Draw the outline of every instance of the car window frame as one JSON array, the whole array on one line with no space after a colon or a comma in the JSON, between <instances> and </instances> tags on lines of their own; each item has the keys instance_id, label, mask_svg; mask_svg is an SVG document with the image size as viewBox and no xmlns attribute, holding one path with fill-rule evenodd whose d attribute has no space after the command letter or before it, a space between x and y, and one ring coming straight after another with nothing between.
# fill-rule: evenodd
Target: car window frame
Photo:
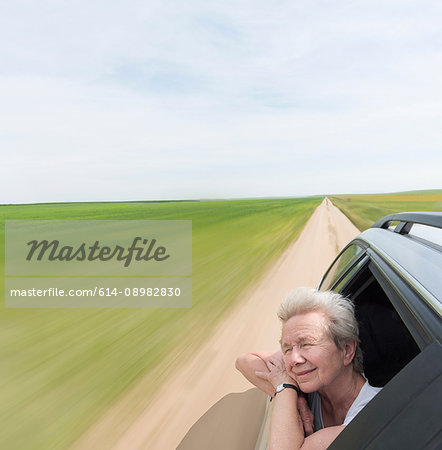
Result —
<instances>
[{"instance_id":1,"label":"car window frame","mask_svg":"<svg viewBox=\"0 0 442 450\"><path fill-rule=\"evenodd\" d=\"M362 245L361 241L354 240L344 247L340 253L336 257L331 264L321 279L318 285L318 290L330 290L334 290L335 286L340 283L343 278L353 269L355 265L359 263L362 259L366 257L366 246ZM338 262L344 254L351 246L356 246L361 249L361 253L356 255L349 261L345 267L334 276L326 288L324 289L323 286L330 272L333 268Z\"/></svg>"},{"instance_id":2,"label":"car window frame","mask_svg":"<svg viewBox=\"0 0 442 450\"><path fill-rule=\"evenodd\" d=\"M421 351L429 345L433 343L437 334L437 326L440 327L434 319L434 312L427 307L427 304L420 294L389 264L368 248L367 253L370 259L369 268L379 284L380 284L385 293L419 347Z\"/></svg>"},{"instance_id":3,"label":"car window frame","mask_svg":"<svg viewBox=\"0 0 442 450\"><path fill-rule=\"evenodd\" d=\"M378 249L374 249L366 242L356 238L348 244L336 257L322 278L318 288L323 290L322 286L329 272L341 256L351 245L355 244L363 250L361 254L356 256L335 278L327 288L334 291L339 287L338 292L342 292L351 281L368 265L373 275L382 288L421 350L433 342L434 336L438 334L440 325L434 314L437 313L419 291L403 275L394 265L379 254ZM353 273L352 272L356 266L360 266Z\"/></svg>"},{"instance_id":4,"label":"car window frame","mask_svg":"<svg viewBox=\"0 0 442 450\"><path fill-rule=\"evenodd\" d=\"M423 360L431 366L430 355L441 348L440 323L436 316L437 312L427 303L418 290L404 278L391 262L384 259L368 246L365 251L365 264L360 265L360 268L347 278L336 292L341 292L364 270L369 270L381 287L421 351L385 385L383 389L346 428L329 447L333 449L346 448L345 444L357 442L365 447L378 444L380 436L391 439L389 427L399 416L405 410L412 408L412 397L424 395L424 391L413 386L408 380L413 380L418 367L421 371ZM391 410L392 403L386 399L396 397L402 385L408 386L410 399L403 403L403 407ZM350 272L346 270L344 274L334 283L333 287L338 286L340 281ZM378 419L379 411L383 411L385 422ZM369 417L373 425L367 429L366 424ZM397 394L392 396L393 391ZM432 382L436 382L436 377Z\"/></svg>"}]
</instances>

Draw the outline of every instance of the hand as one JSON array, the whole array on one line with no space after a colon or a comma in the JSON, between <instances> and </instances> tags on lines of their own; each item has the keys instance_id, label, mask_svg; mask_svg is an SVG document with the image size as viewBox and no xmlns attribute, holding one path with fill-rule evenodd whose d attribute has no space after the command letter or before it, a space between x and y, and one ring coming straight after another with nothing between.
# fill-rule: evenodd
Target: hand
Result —
<instances>
[{"instance_id":1,"label":"hand","mask_svg":"<svg viewBox=\"0 0 442 450\"><path fill-rule=\"evenodd\" d=\"M266 363L269 372L255 372L256 376L261 379L268 381L275 389L279 384L284 383L296 384L286 371L284 362L282 358L275 357L271 357Z\"/></svg>"},{"instance_id":2,"label":"hand","mask_svg":"<svg viewBox=\"0 0 442 450\"><path fill-rule=\"evenodd\" d=\"M256 376L271 383L275 389L279 384L284 383L295 384L298 388L296 381L286 372L284 363L282 358L275 357L271 357L266 363L269 372L255 372ZM314 419L313 413L312 413L304 396L299 395L297 401L298 418L300 425L304 431L305 436L311 435L314 431L313 427Z\"/></svg>"},{"instance_id":3,"label":"hand","mask_svg":"<svg viewBox=\"0 0 442 450\"><path fill-rule=\"evenodd\" d=\"M254 385L270 396L274 396L275 389L271 383L266 379L259 378L256 374L256 372L263 372L268 373L269 371L267 363L270 359L274 357L283 359L281 348L277 350L264 351L242 354L236 359L235 366L244 376L248 380Z\"/></svg>"},{"instance_id":4,"label":"hand","mask_svg":"<svg viewBox=\"0 0 442 450\"><path fill-rule=\"evenodd\" d=\"M308 405L307 400L304 396L298 396L297 404L298 414L299 421L301 426L303 427L305 436L310 436L314 431L313 427L314 421L314 416Z\"/></svg>"}]
</instances>

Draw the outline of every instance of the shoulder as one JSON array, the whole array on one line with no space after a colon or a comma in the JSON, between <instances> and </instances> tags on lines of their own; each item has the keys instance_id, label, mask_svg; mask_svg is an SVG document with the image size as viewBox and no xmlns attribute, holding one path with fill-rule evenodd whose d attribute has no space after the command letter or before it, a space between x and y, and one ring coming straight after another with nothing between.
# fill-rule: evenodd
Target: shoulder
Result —
<instances>
[{"instance_id":1,"label":"shoulder","mask_svg":"<svg viewBox=\"0 0 442 450\"><path fill-rule=\"evenodd\" d=\"M380 387L374 387L369 384L368 379L360 391L360 392L354 403L359 402L363 402L367 403L383 389Z\"/></svg>"},{"instance_id":2,"label":"shoulder","mask_svg":"<svg viewBox=\"0 0 442 450\"><path fill-rule=\"evenodd\" d=\"M344 421L343 425L348 425L359 412L382 390L382 388L376 387L371 386L367 380L361 390L359 394L351 406L348 412Z\"/></svg>"}]
</instances>

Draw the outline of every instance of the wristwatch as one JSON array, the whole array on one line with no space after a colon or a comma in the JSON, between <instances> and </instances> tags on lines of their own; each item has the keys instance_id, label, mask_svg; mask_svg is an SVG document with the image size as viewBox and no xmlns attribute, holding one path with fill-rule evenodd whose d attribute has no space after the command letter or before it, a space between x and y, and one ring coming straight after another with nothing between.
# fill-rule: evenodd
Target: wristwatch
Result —
<instances>
[{"instance_id":1,"label":"wristwatch","mask_svg":"<svg viewBox=\"0 0 442 450\"><path fill-rule=\"evenodd\" d=\"M300 391L298 387L292 384L282 383L278 385L277 384L275 391L275 395L280 392L286 388L290 388L295 390L296 391L298 395L300 395Z\"/></svg>"}]
</instances>

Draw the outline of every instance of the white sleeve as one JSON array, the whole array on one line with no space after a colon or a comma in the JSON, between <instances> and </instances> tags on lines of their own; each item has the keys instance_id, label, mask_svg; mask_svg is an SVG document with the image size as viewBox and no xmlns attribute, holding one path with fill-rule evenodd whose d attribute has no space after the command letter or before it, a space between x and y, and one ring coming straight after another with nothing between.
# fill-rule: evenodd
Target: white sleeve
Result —
<instances>
[{"instance_id":1,"label":"white sleeve","mask_svg":"<svg viewBox=\"0 0 442 450\"><path fill-rule=\"evenodd\" d=\"M372 387L367 381L362 388L359 394L351 406L345 418L343 425L348 425L354 418L370 401L382 388Z\"/></svg>"}]
</instances>

